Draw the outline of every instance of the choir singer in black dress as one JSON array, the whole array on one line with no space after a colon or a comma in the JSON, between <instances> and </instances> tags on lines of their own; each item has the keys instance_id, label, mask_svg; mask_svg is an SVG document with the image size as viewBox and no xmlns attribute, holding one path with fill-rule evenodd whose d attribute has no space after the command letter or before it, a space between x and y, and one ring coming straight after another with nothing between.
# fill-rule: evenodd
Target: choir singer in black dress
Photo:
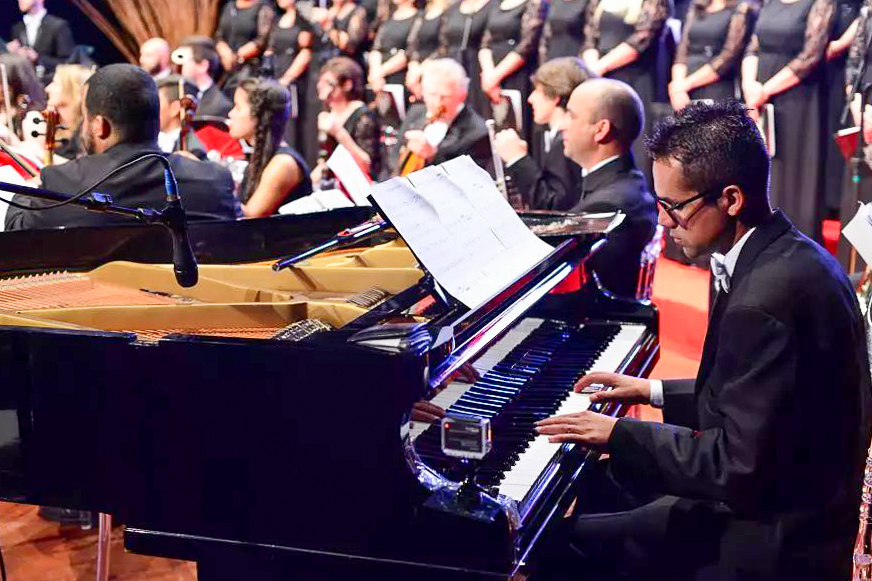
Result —
<instances>
[{"instance_id":1,"label":"choir singer in black dress","mask_svg":"<svg viewBox=\"0 0 872 581\"><path fill-rule=\"evenodd\" d=\"M610 236L605 246L587 261L586 266L597 275L603 287L617 295L634 297L636 293L641 253L654 234L656 217L655 202L647 187L644 176L637 168L631 151L634 143L640 136L644 121L642 103L633 89L623 82L607 79L591 79L581 84L573 91L560 127L563 137L565 154L583 168L583 182L580 200L569 210L573 212L601 212L622 211L626 216L624 221Z\"/></svg>"},{"instance_id":2,"label":"choir singer in black dress","mask_svg":"<svg viewBox=\"0 0 872 581\"><path fill-rule=\"evenodd\" d=\"M505 164L505 171L521 195L525 207L536 210L568 210L577 204L580 196L581 168L564 154L564 141L560 126L566 113L567 102L573 89L593 76L578 57L560 57L541 65L533 77L534 88L528 99L533 111L533 119L541 129L535 132L532 146L522 139L514 129L501 130L495 137L495 148Z\"/></svg>"},{"instance_id":3,"label":"choir singer in black dress","mask_svg":"<svg viewBox=\"0 0 872 581\"><path fill-rule=\"evenodd\" d=\"M680 110L692 100L707 99L741 99L740 78L740 63L751 37L759 8L751 0L699 0L691 5L683 27L681 40L677 48L675 62L672 67L672 78L669 88L670 101L674 110Z\"/></svg>"},{"instance_id":4,"label":"choir singer in black dress","mask_svg":"<svg viewBox=\"0 0 872 581\"><path fill-rule=\"evenodd\" d=\"M550 547L567 552L541 562L556 571L548 579L603 578L643 578L680 580L838 581L851 578L851 558L869 429L872 396L864 326L854 290L831 255L797 231L781 211L771 211L767 195L769 159L760 134L741 103L733 102L693 103L657 127L649 139L660 206L659 221L690 257L711 255L717 290L697 378L655 381L611 373L590 373L575 386L577 391L596 383L614 388L591 395L591 402L650 402L663 408L664 423L614 418L591 411L554 417L539 423L539 432L554 442L572 442L607 453L608 462L598 462L582 484L575 515L560 526Z\"/></svg>"}]
</instances>

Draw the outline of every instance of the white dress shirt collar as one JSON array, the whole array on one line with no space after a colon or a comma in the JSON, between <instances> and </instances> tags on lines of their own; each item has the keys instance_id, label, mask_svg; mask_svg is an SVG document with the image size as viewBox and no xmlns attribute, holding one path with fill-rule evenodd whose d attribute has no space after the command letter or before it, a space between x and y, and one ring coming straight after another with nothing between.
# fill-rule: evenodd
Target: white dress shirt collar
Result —
<instances>
[{"instance_id":1,"label":"white dress shirt collar","mask_svg":"<svg viewBox=\"0 0 872 581\"><path fill-rule=\"evenodd\" d=\"M613 161L621 157L620 155L615 155L601 161L588 170L589 169L582 168L582 177L586 177L592 173L596 171Z\"/></svg>"},{"instance_id":2,"label":"white dress shirt collar","mask_svg":"<svg viewBox=\"0 0 872 581\"><path fill-rule=\"evenodd\" d=\"M717 289L728 293L730 289L730 280L734 272L742 249L751 235L756 230L756 226L747 231L731 249L725 255L718 253L712 253L711 260L712 271L715 278L715 284Z\"/></svg>"},{"instance_id":3,"label":"white dress shirt collar","mask_svg":"<svg viewBox=\"0 0 872 581\"><path fill-rule=\"evenodd\" d=\"M22 19L25 25L28 45L32 47L35 44L39 29L44 18L47 13L47 9L43 8L41 10L33 14L28 13L23 15Z\"/></svg>"}]
</instances>

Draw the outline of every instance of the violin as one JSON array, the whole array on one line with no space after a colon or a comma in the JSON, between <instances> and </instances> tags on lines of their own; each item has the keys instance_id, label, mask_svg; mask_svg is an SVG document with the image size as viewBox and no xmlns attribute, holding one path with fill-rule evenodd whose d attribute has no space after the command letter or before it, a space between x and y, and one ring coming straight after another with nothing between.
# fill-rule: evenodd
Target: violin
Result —
<instances>
[{"instance_id":1,"label":"violin","mask_svg":"<svg viewBox=\"0 0 872 581\"><path fill-rule=\"evenodd\" d=\"M56 145L56 136L57 130L61 127L59 113L57 109L53 106L47 106L42 112L42 116L46 126L45 133L44 156L44 163L47 167L54 164L54 153Z\"/></svg>"},{"instance_id":2,"label":"violin","mask_svg":"<svg viewBox=\"0 0 872 581\"><path fill-rule=\"evenodd\" d=\"M400 161L397 173L400 176L406 176L425 167L428 160L409 150L405 145L401 150L399 157ZM428 115L425 127L433 123L444 114L445 110L444 106L440 105L438 109L433 113Z\"/></svg>"},{"instance_id":3,"label":"violin","mask_svg":"<svg viewBox=\"0 0 872 581\"><path fill-rule=\"evenodd\" d=\"M179 83L180 107L180 116L181 126L179 146L179 150L184 152L188 151L187 137L192 129L192 123L199 104L197 100L193 95L185 94L184 89L184 80L180 78Z\"/></svg>"}]
</instances>

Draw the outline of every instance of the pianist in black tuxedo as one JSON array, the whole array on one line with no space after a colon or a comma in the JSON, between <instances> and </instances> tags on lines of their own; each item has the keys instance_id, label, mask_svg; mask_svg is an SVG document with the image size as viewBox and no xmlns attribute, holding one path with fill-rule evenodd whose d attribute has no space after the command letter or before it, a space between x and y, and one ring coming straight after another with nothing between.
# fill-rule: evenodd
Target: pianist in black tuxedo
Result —
<instances>
[{"instance_id":1,"label":"pianist in black tuxedo","mask_svg":"<svg viewBox=\"0 0 872 581\"><path fill-rule=\"evenodd\" d=\"M226 119L233 104L214 82L214 78L220 70L220 59L213 40L204 36L192 36L184 38L179 46L172 54L173 63L180 66L182 76L197 88L195 95L199 102L196 113L197 117L218 117Z\"/></svg>"},{"instance_id":2,"label":"pianist in black tuxedo","mask_svg":"<svg viewBox=\"0 0 872 581\"><path fill-rule=\"evenodd\" d=\"M571 93L580 84L593 76L580 59L572 57L561 57L543 64L533 76L534 89L527 99L533 110L533 118L537 126L534 131L534 140L530 146L512 129L505 129L496 135L494 146L506 166L505 173L512 181L527 207L536 210L568 210L577 204L580 195L581 169L574 161L564 155L563 136L560 126Z\"/></svg>"},{"instance_id":3,"label":"pianist in black tuxedo","mask_svg":"<svg viewBox=\"0 0 872 581\"><path fill-rule=\"evenodd\" d=\"M29 58L33 65L43 67L41 78L45 84L50 80L57 65L68 61L75 48L75 43L69 23L65 20L47 13L44 6L44 0L18 0L19 8L23 15L23 20L13 25L12 30L13 41L9 45L11 49ZM31 32L35 29L36 33Z\"/></svg>"},{"instance_id":4,"label":"pianist in black tuxedo","mask_svg":"<svg viewBox=\"0 0 872 581\"><path fill-rule=\"evenodd\" d=\"M588 260L587 267L596 274L604 287L616 295L635 297L642 250L654 235L656 212L654 199L648 190L643 174L637 169L631 151L632 145L639 136L644 123L643 109L639 97L631 87L619 81L604 79L590 79L577 87L572 93L561 125L564 141L564 153L584 169L580 198L569 210L574 213L623 211L626 215L625 220L610 236L605 246Z\"/></svg>"},{"instance_id":5,"label":"pianist in black tuxedo","mask_svg":"<svg viewBox=\"0 0 872 581\"><path fill-rule=\"evenodd\" d=\"M423 104L414 106L409 110L398 132L399 136L398 150L389 156L390 172L396 174L399 170L399 153L408 150L426 159L426 165L437 165L458 156L469 154L480 167L492 170L492 158L487 129L483 118L464 104L468 92L469 80L463 68L452 59L438 59L424 63L422 72ZM441 107L442 113L436 116Z\"/></svg>"},{"instance_id":6,"label":"pianist in black tuxedo","mask_svg":"<svg viewBox=\"0 0 872 581\"><path fill-rule=\"evenodd\" d=\"M712 105L695 103L661 123L649 139L660 206L659 220L690 258L712 253L719 289L712 311L697 379L658 382L605 373L592 373L581 380L575 389L599 382L616 388L590 397L592 401L619 400L663 405L664 424L612 418L589 411L541 421L539 429L557 441L576 441L609 453L608 470L599 471L600 490L611 481L612 501L579 499L581 514L564 526L575 557L583 554L594 569L614 569L619 561L627 568L645 564L647 577L675 579L836 580L850 578L852 545L857 529L857 514L865 450L869 440L870 378L863 324L853 289L832 256L795 229L781 211L770 211L768 195L769 157L753 121L739 103L721 102ZM579 563L562 563L572 571Z\"/></svg>"},{"instance_id":7,"label":"pianist in black tuxedo","mask_svg":"<svg viewBox=\"0 0 872 581\"><path fill-rule=\"evenodd\" d=\"M85 148L89 155L62 165L43 168L41 173L42 187L64 193L73 194L89 186L114 169L146 152L160 153L157 143L159 120L158 91L152 78L140 68L125 64L116 64L99 69L86 84L82 135ZM179 190L189 220L206 219L234 219L238 213L238 205L233 195L233 182L229 171L211 162L195 161L173 154L169 158L178 182ZM155 160L148 160L121 172L98 188L99 192L110 195L116 203L124 206L162 208L165 204L163 166ZM27 211L10 206L4 226L8 230L132 223L130 218L110 214L96 213L71 205L43 211ZM49 203L15 196L15 202L37 208Z\"/></svg>"}]
</instances>

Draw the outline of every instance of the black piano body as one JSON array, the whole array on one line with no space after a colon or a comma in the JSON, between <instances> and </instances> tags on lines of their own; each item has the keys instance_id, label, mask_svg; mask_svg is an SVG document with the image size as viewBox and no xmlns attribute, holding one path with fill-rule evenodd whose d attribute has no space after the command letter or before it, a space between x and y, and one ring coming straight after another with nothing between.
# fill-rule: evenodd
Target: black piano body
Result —
<instances>
[{"instance_id":1,"label":"black piano body","mask_svg":"<svg viewBox=\"0 0 872 581\"><path fill-rule=\"evenodd\" d=\"M479 309L471 311L451 301L440 302L429 277L336 331L317 334L297 344L265 339L175 334L154 342L141 342L131 333L11 326L0 326L0 497L10 501L71 507L110 513L126 524L125 546L133 552L198 561L203 581L228 578L279 579L294 571L295 578L394 578L413 574L423 578L509 578L529 556L539 536L572 499L571 488L593 454L564 445L522 499L482 502L493 510L486 519L433 508L427 501L448 482L423 462L408 439L400 435L414 401L430 397L434 388L528 317L540 317L564 326L629 322L645 328L616 370L644 375L651 371L659 353L656 311L650 304L619 300L595 291L580 299L547 295L599 242L595 236L567 240L539 265ZM409 307L429 297L438 300L408 348L388 352L350 339L361 330L396 319Z\"/></svg>"}]
</instances>

